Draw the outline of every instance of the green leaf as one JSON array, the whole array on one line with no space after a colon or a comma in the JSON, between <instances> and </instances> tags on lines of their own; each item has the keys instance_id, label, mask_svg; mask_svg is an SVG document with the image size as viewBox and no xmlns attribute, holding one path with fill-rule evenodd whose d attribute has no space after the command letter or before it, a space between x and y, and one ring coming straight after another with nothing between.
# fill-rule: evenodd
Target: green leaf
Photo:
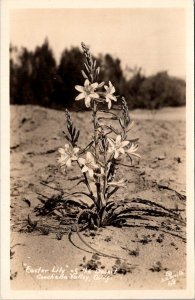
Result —
<instances>
[{"instance_id":1,"label":"green leaf","mask_svg":"<svg viewBox=\"0 0 195 300\"><path fill-rule=\"evenodd\" d=\"M134 125L134 121L132 121L129 126L127 130L128 133L132 128Z\"/></svg>"},{"instance_id":2,"label":"green leaf","mask_svg":"<svg viewBox=\"0 0 195 300\"><path fill-rule=\"evenodd\" d=\"M100 67L99 66L96 70L96 76L99 75L100 71Z\"/></svg>"},{"instance_id":3,"label":"green leaf","mask_svg":"<svg viewBox=\"0 0 195 300\"><path fill-rule=\"evenodd\" d=\"M65 138L70 142L71 142L71 140L66 134Z\"/></svg>"},{"instance_id":4,"label":"green leaf","mask_svg":"<svg viewBox=\"0 0 195 300\"><path fill-rule=\"evenodd\" d=\"M129 139L128 141L132 143L134 143L138 141L139 139L140 138L137 138L133 139Z\"/></svg>"},{"instance_id":5,"label":"green leaf","mask_svg":"<svg viewBox=\"0 0 195 300\"><path fill-rule=\"evenodd\" d=\"M89 150L89 147L93 145L94 141L91 141L85 148L80 151L80 154L83 154L88 148Z\"/></svg>"},{"instance_id":6,"label":"green leaf","mask_svg":"<svg viewBox=\"0 0 195 300\"><path fill-rule=\"evenodd\" d=\"M102 126L107 128L108 129L109 129L116 134L119 135L119 133L116 129L111 126L108 126L104 124Z\"/></svg>"},{"instance_id":7,"label":"green leaf","mask_svg":"<svg viewBox=\"0 0 195 300\"><path fill-rule=\"evenodd\" d=\"M84 78L87 79L88 79L88 77L84 71L82 69L81 72Z\"/></svg>"},{"instance_id":8,"label":"green leaf","mask_svg":"<svg viewBox=\"0 0 195 300\"><path fill-rule=\"evenodd\" d=\"M119 188L120 187L116 187L108 194L107 198L109 199Z\"/></svg>"},{"instance_id":9,"label":"green leaf","mask_svg":"<svg viewBox=\"0 0 195 300\"><path fill-rule=\"evenodd\" d=\"M86 65L86 63L84 63L86 69L89 74L90 72L90 66L88 65L88 61Z\"/></svg>"},{"instance_id":10,"label":"green leaf","mask_svg":"<svg viewBox=\"0 0 195 300\"><path fill-rule=\"evenodd\" d=\"M104 110L99 110L99 112L110 114L111 114L117 118L118 118L118 115L110 111Z\"/></svg>"},{"instance_id":11,"label":"green leaf","mask_svg":"<svg viewBox=\"0 0 195 300\"><path fill-rule=\"evenodd\" d=\"M73 127L72 132L72 138L74 139L76 131L76 129L77 128Z\"/></svg>"},{"instance_id":12,"label":"green leaf","mask_svg":"<svg viewBox=\"0 0 195 300\"><path fill-rule=\"evenodd\" d=\"M75 135L74 140L74 142L75 144L78 140L80 133L79 129Z\"/></svg>"},{"instance_id":13,"label":"green leaf","mask_svg":"<svg viewBox=\"0 0 195 300\"><path fill-rule=\"evenodd\" d=\"M68 203L78 206L83 209L89 208L88 204L79 199L79 200L68 199L66 200L65 198L65 203L68 204Z\"/></svg>"}]
</instances>

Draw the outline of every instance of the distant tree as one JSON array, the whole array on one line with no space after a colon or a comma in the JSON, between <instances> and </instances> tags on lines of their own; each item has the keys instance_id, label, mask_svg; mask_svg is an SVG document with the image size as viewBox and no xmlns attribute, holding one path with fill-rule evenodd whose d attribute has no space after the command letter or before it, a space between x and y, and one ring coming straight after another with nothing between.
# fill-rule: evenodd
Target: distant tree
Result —
<instances>
[{"instance_id":1,"label":"distant tree","mask_svg":"<svg viewBox=\"0 0 195 300\"><path fill-rule=\"evenodd\" d=\"M124 87L126 88L125 93L126 99L130 108L137 108L142 106L142 98L140 98L140 90L141 86L145 79L145 75L142 72L142 68L137 68L131 69L132 77L126 82L125 83L126 86Z\"/></svg>"},{"instance_id":2,"label":"distant tree","mask_svg":"<svg viewBox=\"0 0 195 300\"><path fill-rule=\"evenodd\" d=\"M10 103L13 104L14 104L14 100L17 93L17 67L16 58L18 54L17 51L17 47L10 45L10 50L9 48L10 54Z\"/></svg>"},{"instance_id":3,"label":"distant tree","mask_svg":"<svg viewBox=\"0 0 195 300\"><path fill-rule=\"evenodd\" d=\"M45 106L50 106L52 105L54 89L54 83L56 71L56 62L49 44L47 38L41 46L36 47L35 51L32 57L32 61L31 82L31 86L34 97L36 104L42 105Z\"/></svg>"},{"instance_id":4,"label":"distant tree","mask_svg":"<svg viewBox=\"0 0 195 300\"><path fill-rule=\"evenodd\" d=\"M82 65L84 66L83 54L78 47L73 47L69 50L65 49L62 53L58 67L54 57L47 38L40 47L38 45L34 51L30 51L24 47L19 50L10 44L10 104L27 104L40 105L60 109L69 108L78 110L86 109L83 101L74 101L78 93L75 89L75 85L83 85L84 79L80 71ZM146 77L143 73L141 68L125 69L131 72L131 78L125 76L119 58L113 58L110 54L102 55L96 58L98 64L101 68L99 81L105 81L105 85L110 80L116 89L116 93L125 96L130 109L139 108L144 108L153 109L168 106L178 106L185 105L185 81L178 78L169 76L166 71L160 72L154 75Z\"/></svg>"},{"instance_id":5,"label":"distant tree","mask_svg":"<svg viewBox=\"0 0 195 300\"><path fill-rule=\"evenodd\" d=\"M166 106L182 106L186 104L186 84L185 80L175 77L170 77L169 85L168 83L167 86L167 94L165 99L164 102Z\"/></svg>"},{"instance_id":6,"label":"distant tree","mask_svg":"<svg viewBox=\"0 0 195 300\"><path fill-rule=\"evenodd\" d=\"M16 63L12 57L15 49L11 45L10 52L12 55L10 61L10 102L20 104L34 104L46 106L51 106L52 94L54 91L54 76L56 72L56 63L52 51L49 46L48 40L46 39L42 46L36 48L34 52L30 51L23 47L17 56Z\"/></svg>"},{"instance_id":7,"label":"distant tree","mask_svg":"<svg viewBox=\"0 0 195 300\"><path fill-rule=\"evenodd\" d=\"M75 98L78 94L76 90L75 89L75 85L83 85L84 80L80 70L82 65L83 65L83 55L79 48L77 47L73 47L69 50L64 50L61 56L61 57L57 72L56 85L56 98L57 104L58 106L71 108L69 107L75 106ZM77 108L78 107L82 108L82 102L78 100L77 104Z\"/></svg>"},{"instance_id":8,"label":"distant tree","mask_svg":"<svg viewBox=\"0 0 195 300\"><path fill-rule=\"evenodd\" d=\"M121 67L121 63L119 59L117 57L116 59L111 56L110 54L106 54L105 56L100 56L99 58L99 62L102 67L101 68L101 79L107 83L109 82L107 81L111 81L114 86L115 86L117 93L124 95L125 83L125 79L123 73L123 71Z\"/></svg>"},{"instance_id":9,"label":"distant tree","mask_svg":"<svg viewBox=\"0 0 195 300\"><path fill-rule=\"evenodd\" d=\"M24 46L18 53L17 59L15 62L13 58L10 59L10 99L11 103L24 104L33 103L34 99L31 87L31 83L32 63L32 52L28 51ZM9 50L13 53L14 49L13 47Z\"/></svg>"},{"instance_id":10,"label":"distant tree","mask_svg":"<svg viewBox=\"0 0 195 300\"><path fill-rule=\"evenodd\" d=\"M166 106L179 106L185 104L185 81L179 80L176 78L170 77L166 71L162 71L152 76L147 77L141 84L139 92L139 97L143 100L141 100L143 108L156 109Z\"/></svg>"}]
</instances>

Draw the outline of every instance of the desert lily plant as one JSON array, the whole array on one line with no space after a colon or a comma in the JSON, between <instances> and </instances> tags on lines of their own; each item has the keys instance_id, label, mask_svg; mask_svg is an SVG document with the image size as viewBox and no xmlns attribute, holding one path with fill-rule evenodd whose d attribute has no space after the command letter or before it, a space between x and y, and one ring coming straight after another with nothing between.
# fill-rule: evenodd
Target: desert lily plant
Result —
<instances>
[{"instance_id":1,"label":"desert lily plant","mask_svg":"<svg viewBox=\"0 0 195 300\"><path fill-rule=\"evenodd\" d=\"M117 179L119 170L121 166L132 167L133 157L140 158L140 156L137 152L138 147L137 143L138 139L129 139L128 134L133 126L133 122L130 118L127 103L124 97L116 95L116 91L114 86L111 81L107 83L99 81L100 68L97 63L93 58L87 46L83 43L81 43L85 59L84 66L84 70L81 71L84 78L84 86L76 85L75 89L79 92L74 101L84 101L87 108L91 110L92 118L93 136L84 149L79 146L79 138L80 132L74 125L70 114L68 110L65 111L66 118L67 130L64 134L67 141L64 147L59 149L60 156L58 161L62 169L67 172L75 163L80 170L82 178L79 183L84 183L87 190L86 192L75 192L71 194L75 195L79 193L83 194L91 200L91 206L86 204L86 208L80 213L79 217L86 215L96 227L108 225L115 221L125 217L125 211L124 206L121 206L112 199L115 193L120 189L125 187L125 178ZM111 110L113 104L117 104L120 109L120 113Z\"/></svg>"}]
</instances>

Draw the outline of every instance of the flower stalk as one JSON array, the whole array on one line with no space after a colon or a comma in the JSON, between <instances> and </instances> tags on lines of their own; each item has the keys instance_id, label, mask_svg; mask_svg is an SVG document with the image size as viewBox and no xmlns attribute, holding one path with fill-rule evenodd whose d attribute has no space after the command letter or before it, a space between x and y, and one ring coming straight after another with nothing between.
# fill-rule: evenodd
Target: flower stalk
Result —
<instances>
[{"instance_id":1,"label":"flower stalk","mask_svg":"<svg viewBox=\"0 0 195 300\"><path fill-rule=\"evenodd\" d=\"M80 86L76 85L75 88L79 93L75 100L80 101L84 100L86 107L91 109L92 113L93 138L83 150L79 145L79 137L80 131L75 127L68 111L66 109L67 131L64 135L68 142L63 149L59 149L61 156L58 160L62 168L71 168L76 161L83 178L83 181L89 193L88 195L91 199L94 205L96 214L96 226L104 226L107 218L107 214L108 200L121 188L125 188L125 179L117 179L117 169L122 165L124 160L130 158L132 162L131 156L138 158L141 157L136 152L138 147L137 140L128 139L127 135L132 126L132 123L129 116L128 107L125 98L114 95L116 91L110 80L107 85L103 82L98 82L98 78L100 73L100 68L92 57L87 46L83 43L81 43L85 57L84 70L81 71L84 78L84 85ZM121 115L117 114L111 110L113 103L118 104L121 100ZM113 127L112 122L117 123L119 128ZM102 105L105 105L105 109L102 110ZM101 109L99 106L101 103Z\"/></svg>"}]
</instances>

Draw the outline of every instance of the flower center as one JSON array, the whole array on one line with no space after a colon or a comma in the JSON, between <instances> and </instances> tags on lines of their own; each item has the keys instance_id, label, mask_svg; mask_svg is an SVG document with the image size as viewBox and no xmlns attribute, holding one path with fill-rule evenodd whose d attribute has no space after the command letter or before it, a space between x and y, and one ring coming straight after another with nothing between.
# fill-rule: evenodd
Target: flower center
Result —
<instances>
[{"instance_id":1,"label":"flower center","mask_svg":"<svg viewBox=\"0 0 195 300\"><path fill-rule=\"evenodd\" d=\"M121 145L118 141L115 146L116 150L117 150L121 148Z\"/></svg>"},{"instance_id":2,"label":"flower center","mask_svg":"<svg viewBox=\"0 0 195 300\"><path fill-rule=\"evenodd\" d=\"M85 92L88 96L89 95L94 92L93 87L89 86L85 88Z\"/></svg>"},{"instance_id":3,"label":"flower center","mask_svg":"<svg viewBox=\"0 0 195 300\"><path fill-rule=\"evenodd\" d=\"M73 153L72 154L71 150L69 150L66 152L67 156L71 157Z\"/></svg>"}]
</instances>

